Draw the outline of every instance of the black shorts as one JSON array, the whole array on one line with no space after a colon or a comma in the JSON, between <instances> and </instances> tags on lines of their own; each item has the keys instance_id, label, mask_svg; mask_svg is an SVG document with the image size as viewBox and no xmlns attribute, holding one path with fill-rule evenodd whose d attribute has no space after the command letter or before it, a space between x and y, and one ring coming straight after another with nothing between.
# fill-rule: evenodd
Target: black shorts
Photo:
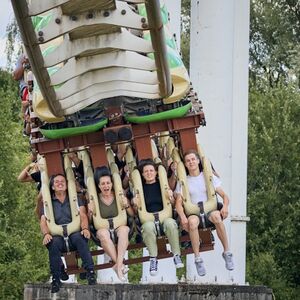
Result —
<instances>
[{"instance_id":1,"label":"black shorts","mask_svg":"<svg viewBox=\"0 0 300 300\"><path fill-rule=\"evenodd\" d=\"M202 219L200 215L198 215L200 222L198 227L199 229L202 228L200 229L206 228L210 228L215 229L215 225L209 220L210 214L214 211L211 211L206 214L204 214L204 218L205 226L203 226L202 221ZM223 208L223 204L221 202L217 202L217 209L215 209L219 211Z\"/></svg>"}]
</instances>

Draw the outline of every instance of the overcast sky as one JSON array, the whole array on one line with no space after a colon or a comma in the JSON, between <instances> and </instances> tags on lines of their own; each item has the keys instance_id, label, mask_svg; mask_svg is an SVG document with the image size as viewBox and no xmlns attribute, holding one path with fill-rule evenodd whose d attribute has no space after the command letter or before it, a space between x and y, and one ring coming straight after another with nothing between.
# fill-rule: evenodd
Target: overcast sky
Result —
<instances>
[{"instance_id":1,"label":"overcast sky","mask_svg":"<svg viewBox=\"0 0 300 300\"><path fill-rule=\"evenodd\" d=\"M6 66L6 52L5 54L6 39L5 34L6 36L6 27L10 20L12 20L13 16L13 12L10 0L0 0L1 2L0 15L0 67L3 68Z\"/></svg>"}]
</instances>

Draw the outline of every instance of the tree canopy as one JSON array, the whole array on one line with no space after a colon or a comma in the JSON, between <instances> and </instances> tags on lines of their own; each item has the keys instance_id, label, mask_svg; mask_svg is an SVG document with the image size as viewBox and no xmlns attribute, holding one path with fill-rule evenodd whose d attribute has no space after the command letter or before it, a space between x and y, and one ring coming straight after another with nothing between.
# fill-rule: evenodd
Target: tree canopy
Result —
<instances>
[{"instance_id":1,"label":"tree canopy","mask_svg":"<svg viewBox=\"0 0 300 300\"><path fill-rule=\"evenodd\" d=\"M17 83L13 81L10 73L0 70L0 97L1 101L0 120L0 222L0 299L16 299L20 298L23 292L24 283L28 282L45 280L47 273L47 258L41 244L41 238L38 223L34 214L35 201L36 193L30 185L23 185L17 182L17 177L26 160L29 147L28 140L22 137L22 125L19 117L20 105Z\"/></svg>"},{"instance_id":2,"label":"tree canopy","mask_svg":"<svg viewBox=\"0 0 300 300\"><path fill-rule=\"evenodd\" d=\"M263 0L251 0L250 47L249 51L250 57L250 84L261 87L268 85L274 87L283 82L287 83L294 82L300 87L300 63L299 59L300 47L300 3L296 0L273 0L269 1Z\"/></svg>"},{"instance_id":3,"label":"tree canopy","mask_svg":"<svg viewBox=\"0 0 300 300\"><path fill-rule=\"evenodd\" d=\"M273 288L277 299L296 299L299 292L299 276L300 246L298 237L299 233L300 202L299 197L300 193L299 174L300 98L299 94L300 82L299 42L300 38L300 1L287 0L275 1L251 0L250 33L250 46L249 50L250 58L249 70L250 74L249 112L248 185L248 213L251 218L247 231L247 278L251 284L264 284Z\"/></svg>"}]
</instances>

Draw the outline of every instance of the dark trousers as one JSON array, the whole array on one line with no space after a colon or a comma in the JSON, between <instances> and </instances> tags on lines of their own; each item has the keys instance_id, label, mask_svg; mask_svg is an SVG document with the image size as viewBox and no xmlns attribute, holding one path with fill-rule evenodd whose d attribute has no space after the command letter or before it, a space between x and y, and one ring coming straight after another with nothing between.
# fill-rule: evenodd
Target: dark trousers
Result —
<instances>
[{"instance_id":1,"label":"dark trousers","mask_svg":"<svg viewBox=\"0 0 300 300\"><path fill-rule=\"evenodd\" d=\"M52 240L47 246L49 253L50 270L53 278L59 279L61 270L61 255L63 252L67 252L66 246L63 237L59 236L53 236ZM88 271L93 270L94 266L93 260L88 246L88 240L82 236L80 232L76 232L69 236L69 242L70 250L73 251L77 250L78 251L83 263L83 267Z\"/></svg>"}]
</instances>

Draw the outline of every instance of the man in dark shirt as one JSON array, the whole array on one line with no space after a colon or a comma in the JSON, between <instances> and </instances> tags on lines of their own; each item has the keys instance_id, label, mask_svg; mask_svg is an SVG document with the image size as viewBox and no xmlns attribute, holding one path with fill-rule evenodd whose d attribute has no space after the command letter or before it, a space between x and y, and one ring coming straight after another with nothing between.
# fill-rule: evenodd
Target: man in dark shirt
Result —
<instances>
[{"instance_id":1,"label":"man in dark shirt","mask_svg":"<svg viewBox=\"0 0 300 300\"><path fill-rule=\"evenodd\" d=\"M157 179L157 173L155 163L151 160L145 160L140 167L143 179L143 185L144 199L147 211L147 212L154 213L163 210L163 201L159 182ZM157 268L158 264L157 257L158 252L157 245L156 236L157 238L156 228L154 222L149 221L142 224L142 235L144 242L148 249L150 257L150 275L155 276L157 273ZM183 264L180 257L180 253L179 238L178 227L175 220L172 218L168 218L163 221L162 226L164 232L168 238L171 248L174 257L173 257L176 268L182 268ZM172 199L173 194L170 189L168 196Z\"/></svg>"},{"instance_id":2,"label":"man in dark shirt","mask_svg":"<svg viewBox=\"0 0 300 300\"><path fill-rule=\"evenodd\" d=\"M61 254L67 251L63 236L55 236L51 235L44 212L42 210L41 214L40 225L43 236L43 243L47 248L49 252L49 256L50 268L52 276L52 293L55 293L59 291L61 284L60 280L61 266ZM88 221L85 208L80 200L78 204L79 205L81 232L76 232L69 235L69 240L70 250L76 250L78 251L83 263L83 267L86 269L87 273L88 284L92 285L96 283L93 260L88 247L88 240L90 236ZM56 224L61 225L71 223L72 220L70 204L67 192L67 185L65 177L59 174L53 176L50 185L53 193L52 198L52 206Z\"/></svg>"}]
</instances>

